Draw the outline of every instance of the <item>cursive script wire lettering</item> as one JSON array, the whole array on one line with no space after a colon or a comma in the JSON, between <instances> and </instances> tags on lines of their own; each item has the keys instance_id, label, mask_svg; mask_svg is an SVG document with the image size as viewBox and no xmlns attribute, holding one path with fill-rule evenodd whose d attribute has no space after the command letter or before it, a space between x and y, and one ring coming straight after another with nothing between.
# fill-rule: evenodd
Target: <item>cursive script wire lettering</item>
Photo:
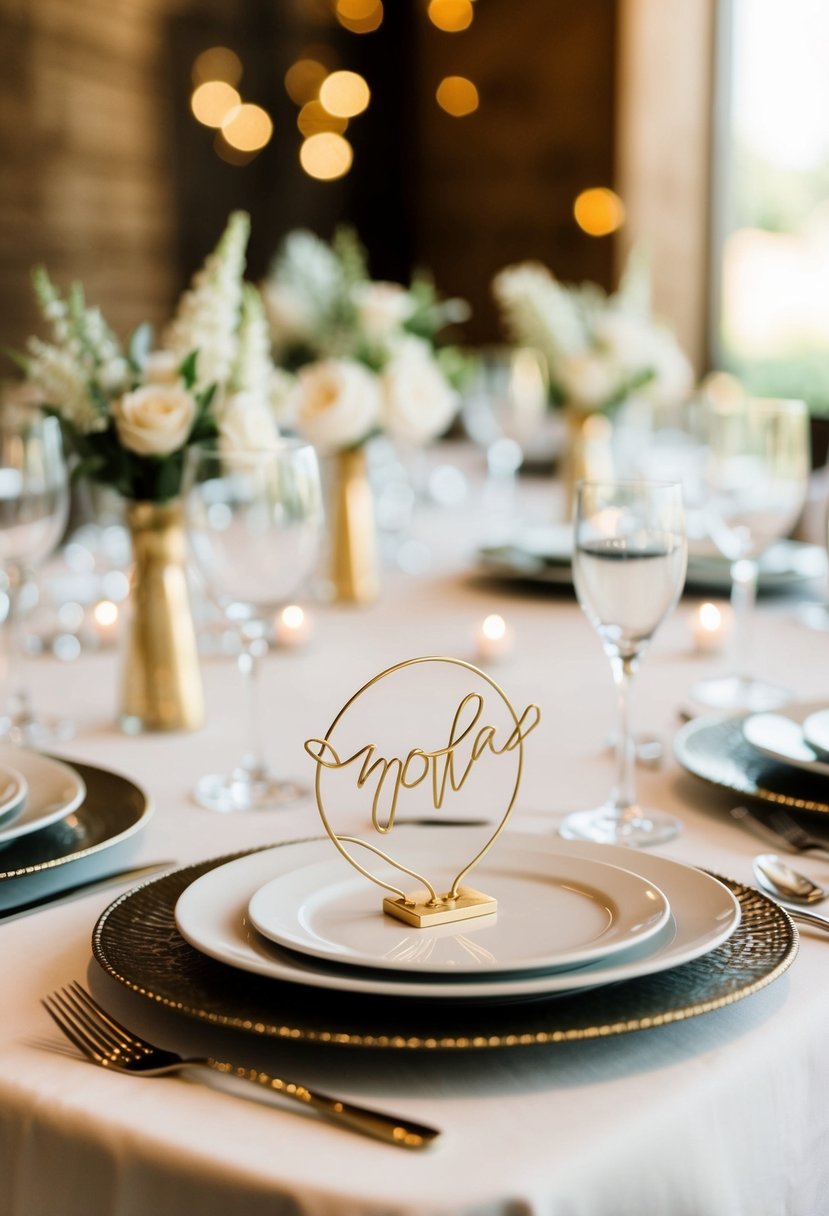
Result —
<instances>
[{"instance_id":1,"label":"cursive script wire lettering","mask_svg":"<svg viewBox=\"0 0 829 1216\"><path fill-rule=\"evenodd\" d=\"M376 744L367 744L343 760L328 739L311 739L305 742L305 750L319 766L333 770L343 769L362 760L356 786L361 790L376 775L377 783L372 801L372 824L379 833L386 834L393 829L401 790L416 788L431 775L433 805L436 811L442 807L448 787L457 792L463 787L475 764L487 750L497 757L518 747L537 725L540 719L540 710L534 703L527 706L504 743L499 746L496 741L496 728L491 725L482 725L474 735L468 759L461 770L456 755L459 745L469 738L480 720L484 707L484 699L479 693L470 693L462 699L455 713L446 746L433 751L413 747L404 758L378 756ZM382 815L381 798L391 773L393 785L387 816Z\"/></svg>"}]
</instances>

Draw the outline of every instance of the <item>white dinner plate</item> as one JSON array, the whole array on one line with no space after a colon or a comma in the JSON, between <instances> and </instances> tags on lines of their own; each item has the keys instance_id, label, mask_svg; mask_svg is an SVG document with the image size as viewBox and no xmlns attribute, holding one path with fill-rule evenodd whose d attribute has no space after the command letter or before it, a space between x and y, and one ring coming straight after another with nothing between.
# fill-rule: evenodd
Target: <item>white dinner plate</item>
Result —
<instances>
[{"instance_id":1,"label":"white dinner plate","mask_svg":"<svg viewBox=\"0 0 829 1216\"><path fill-rule=\"evenodd\" d=\"M807 745L812 748L820 759L824 761L829 760L829 710L824 705L821 709L809 714L803 722L803 737Z\"/></svg>"},{"instance_id":2,"label":"white dinner plate","mask_svg":"<svg viewBox=\"0 0 829 1216\"><path fill-rule=\"evenodd\" d=\"M339 856L283 874L267 883L252 896L248 910L253 927L276 944L336 963L398 972L478 976L561 970L582 966L635 946L657 933L667 921L670 909L662 892L650 881L619 867L577 857L550 857L503 842L474 873L471 884L498 900L495 914L414 931L382 912L383 890L358 873ZM407 864L420 874L434 866L434 854L416 850L407 854ZM395 885L415 883L389 866L377 868L377 875Z\"/></svg>"},{"instance_id":3,"label":"white dinner plate","mask_svg":"<svg viewBox=\"0 0 829 1216\"><path fill-rule=\"evenodd\" d=\"M667 923L657 935L613 961L599 961L575 971L499 978L408 978L378 970L340 967L281 948L263 938L250 923L247 911L252 895L265 883L277 876L326 859L332 847L328 838L264 850L223 865L197 879L181 895L174 910L179 931L189 943L204 954L236 968L283 981L326 989L368 994L443 999L511 999L572 991L647 975L691 961L725 941L739 924L740 907L730 891L709 875L681 863L619 847L512 833L503 842L535 851L537 858L548 857L552 867L560 857L580 857L627 867L653 883L664 893L672 910ZM454 850L460 857L471 855L469 828L408 828L419 833L424 851L447 858ZM400 934L416 946L418 931L401 926Z\"/></svg>"},{"instance_id":4,"label":"white dinner plate","mask_svg":"<svg viewBox=\"0 0 829 1216\"><path fill-rule=\"evenodd\" d=\"M11 823L0 827L0 848L23 836L46 827L71 814L82 802L86 793L84 781L73 768L51 757L12 745L0 745L0 765L10 764L21 773L27 784L28 790L24 809Z\"/></svg>"},{"instance_id":5,"label":"white dinner plate","mask_svg":"<svg viewBox=\"0 0 829 1216\"><path fill-rule=\"evenodd\" d=\"M496 577L562 585L572 583L571 563L573 532L572 525L558 524L548 526L538 525L521 529L510 542L484 547L479 553L482 569ZM773 544L759 559L758 590L762 592L781 591L810 580L825 579L827 558L822 546L784 540ZM691 548L689 552L685 587L690 590L697 589L729 594L731 586L730 566L727 559L717 554Z\"/></svg>"},{"instance_id":6,"label":"white dinner plate","mask_svg":"<svg viewBox=\"0 0 829 1216\"><path fill-rule=\"evenodd\" d=\"M6 825L22 811L27 797L28 785L23 775L16 769L3 763L0 767L0 827Z\"/></svg>"},{"instance_id":7,"label":"white dinner plate","mask_svg":"<svg viewBox=\"0 0 829 1216\"><path fill-rule=\"evenodd\" d=\"M751 746L764 755L779 762L829 777L829 762L823 760L807 740L805 732L805 723L820 712L826 712L824 702L786 706L778 711L750 714L742 721L742 733Z\"/></svg>"}]
</instances>

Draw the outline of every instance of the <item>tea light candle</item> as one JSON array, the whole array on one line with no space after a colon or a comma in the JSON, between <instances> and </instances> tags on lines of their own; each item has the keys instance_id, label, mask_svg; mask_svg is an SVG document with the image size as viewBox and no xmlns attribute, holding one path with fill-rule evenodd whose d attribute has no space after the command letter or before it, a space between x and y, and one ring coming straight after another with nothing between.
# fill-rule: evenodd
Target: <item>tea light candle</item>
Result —
<instances>
[{"instance_id":1,"label":"tea light candle","mask_svg":"<svg viewBox=\"0 0 829 1216\"><path fill-rule=\"evenodd\" d=\"M117 604L110 600L101 600L94 607L92 613L95 634L99 643L103 645L115 642L118 635L120 612Z\"/></svg>"},{"instance_id":2,"label":"tea light candle","mask_svg":"<svg viewBox=\"0 0 829 1216\"><path fill-rule=\"evenodd\" d=\"M313 622L308 613L299 605L293 604L285 607L278 615L276 623L276 636L278 644L283 647L291 649L301 647L309 642L313 634Z\"/></svg>"},{"instance_id":3,"label":"tea light candle","mask_svg":"<svg viewBox=\"0 0 829 1216\"><path fill-rule=\"evenodd\" d=\"M506 658L512 652L514 641L513 632L503 617L498 614L490 614L483 621L477 634L476 643L477 657L483 660L497 660Z\"/></svg>"},{"instance_id":4,"label":"tea light candle","mask_svg":"<svg viewBox=\"0 0 829 1216\"><path fill-rule=\"evenodd\" d=\"M722 650L726 645L731 628L731 608L725 604L718 605L711 602L704 602L693 612L691 624L695 650L701 654L715 654Z\"/></svg>"}]
</instances>

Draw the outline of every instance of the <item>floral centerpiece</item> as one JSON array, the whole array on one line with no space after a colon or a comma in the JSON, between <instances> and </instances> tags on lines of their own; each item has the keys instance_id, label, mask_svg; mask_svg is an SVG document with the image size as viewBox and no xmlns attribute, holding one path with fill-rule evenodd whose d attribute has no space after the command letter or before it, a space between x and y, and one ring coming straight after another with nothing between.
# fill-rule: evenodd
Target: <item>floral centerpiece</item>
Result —
<instances>
[{"instance_id":1,"label":"floral centerpiece","mask_svg":"<svg viewBox=\"0 0 829 1216\"><path fill-rule=\"evenodd\" d=\"M585 412L610 411L635 394L658 406L675 404L687 394L693 382L692 368L670 329L652 318L649 279L646 262L635 251L630 259L617 292L609 295L594 283L571 285L561 283L543 264L529 262L505 268L493 280L493 290L510 337L518 343L535 348L545 357L549 373L552 403L576 407Z\"/></svg>"},{"instance_id":2,"label":"floral centerpiece","mask_svg":"<svg viewBox=\"0 0 829 1216\"><path fill-rule=\"evenodd\" d=\"M560 283L544 265L530 262L504 268L493 281L493 291L509 335L515 342L538 350L547 364L551 404L563 406L569 436L565 467L565 510L569 515L573 506L575 481L583 477L604 477L634 472L626 446L639 449L644 433L652 428L654 410L679 405L693 385L692 368L670 329L652 317L648 268L639 252L633 251L617 292L609 294L593 283L574 285ZM618 414L625 419L625 425L617 428L612 446L610 421L600 415Z\"/></svg>"},{"instance_id":3,"label":"floral centerpiece","mask_svg":"<svg viewBox=\"0 0 829 1216\"><path fill-rule=\"evenodd\" d=\"M129 730L191 728L201 723L203 711L196 645L185 574L185 544L179 500L185 452L189 445L214 438L226 449L265 445L279 434L272 411L272 393L279 380L271 359L268 328L259 292L243 280L250 219L244 212L233 213L217 246L194 277L156 347L150 326L141 325L124 348L97 308L87 306L81 285L74 284L64 299L41 267L34 272L34 286L42 313L51 326L51 341L32 336L19 361L44 407L60 417L75 464L75 474L112 487L127 500L127 520L133 543L132 617L122 700L122 724Z\"/></svg>"},{"instance_id":4,"label":"floral centerpiece","mask_svg":"<svg viewBox=\"0 0 829 1216\"><path fill-rule=\"evenodd\" d=\"M341 600L369 601L379 593L379 580L372 497L367 474L365 443L381 433L409 448L422 446L446 432L461 402L457 389L467 362L454 347L438 345L438 334L446 325L466 319L468 307L460 300L440 301L429 278L416 276L410 286L370 280L364 251L352 231L341 227L330 244L304 230L293 231L285 238L262 289L277 361L293 375L278 416L282 424L298 432L331 458L330 530L331 534L331 578L334 594Z\"/></svg>"},{"instance_id":5,"label":"floral centerpiece","mask_svg":"<svg viewBox=\"0 0 829 1216\"><path fill-rule=\"evenodd\" d=\"M244 212L233 213L219 243L184 294L156 350L150 326L140 325L124 349L97 308L86 307L82 285L75 283L64 300L42 267L32 275L38 303L52 330L52 341L31 337L20 363L46 406L61 419L77 461L75 474L109 485L130 501L167 502L180 492L184 451L189 444L216 437L226 444L244 445L270 440L278 433L270 400L277 377L270 355L267 325L258 291L243 281L249 220Z\"/></svg>"},{"instance_id":6,"label":"floral centerpiece","mask_svg":"<svg viewBox=\"0 0 829 1216\"><path fill-rule=\"evenodd\" d=\"M297 376L285 396L281 418L323 450L336 451L360 445L379 431L409 444L422 445L446 432L459 406L457 384L465 363L455 348L437 344L437 335L446 325L466 319L468 307L460 300L439 301L429 278L417 276L409 287L370 279L363 249L350 229L340 228L330 245L308 231L296 230L285 238L262 289L277 361Z\"/></svg>"}]
</instances>

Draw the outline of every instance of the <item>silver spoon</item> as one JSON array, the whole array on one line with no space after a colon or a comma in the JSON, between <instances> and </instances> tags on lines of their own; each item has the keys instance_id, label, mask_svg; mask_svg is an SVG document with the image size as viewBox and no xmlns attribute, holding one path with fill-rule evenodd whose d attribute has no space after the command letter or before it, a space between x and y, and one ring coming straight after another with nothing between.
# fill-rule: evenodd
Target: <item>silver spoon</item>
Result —
<instances>
[{"instance_id":1,"label":"silver spoon","mask_svg":"<svg viewBox=\"0 0 829 1216\"><path fill-rule=\"evenodd\" d=\"M803 906L803 902L808 902L823 898L828 894L825 890L781 861L775 854L758 855L754 863L754 871L760 885L767 891L772 894L793 919L820 929L829 932L829 918L821 916Z\"/></svg>"},{"instance_id":2,"label":"silver spoon","mask_svg":"<svg viewBox=\"0 0 829 1216\"><path fill-rule=\"evenodd\" d=\"M780 900L789 901L800 904L811 904L825 899L829 893L825 889L791 867L775 854L762 854L755 858L753 865L754 873L761 887Z\"/></svg>"}]
</instances>

